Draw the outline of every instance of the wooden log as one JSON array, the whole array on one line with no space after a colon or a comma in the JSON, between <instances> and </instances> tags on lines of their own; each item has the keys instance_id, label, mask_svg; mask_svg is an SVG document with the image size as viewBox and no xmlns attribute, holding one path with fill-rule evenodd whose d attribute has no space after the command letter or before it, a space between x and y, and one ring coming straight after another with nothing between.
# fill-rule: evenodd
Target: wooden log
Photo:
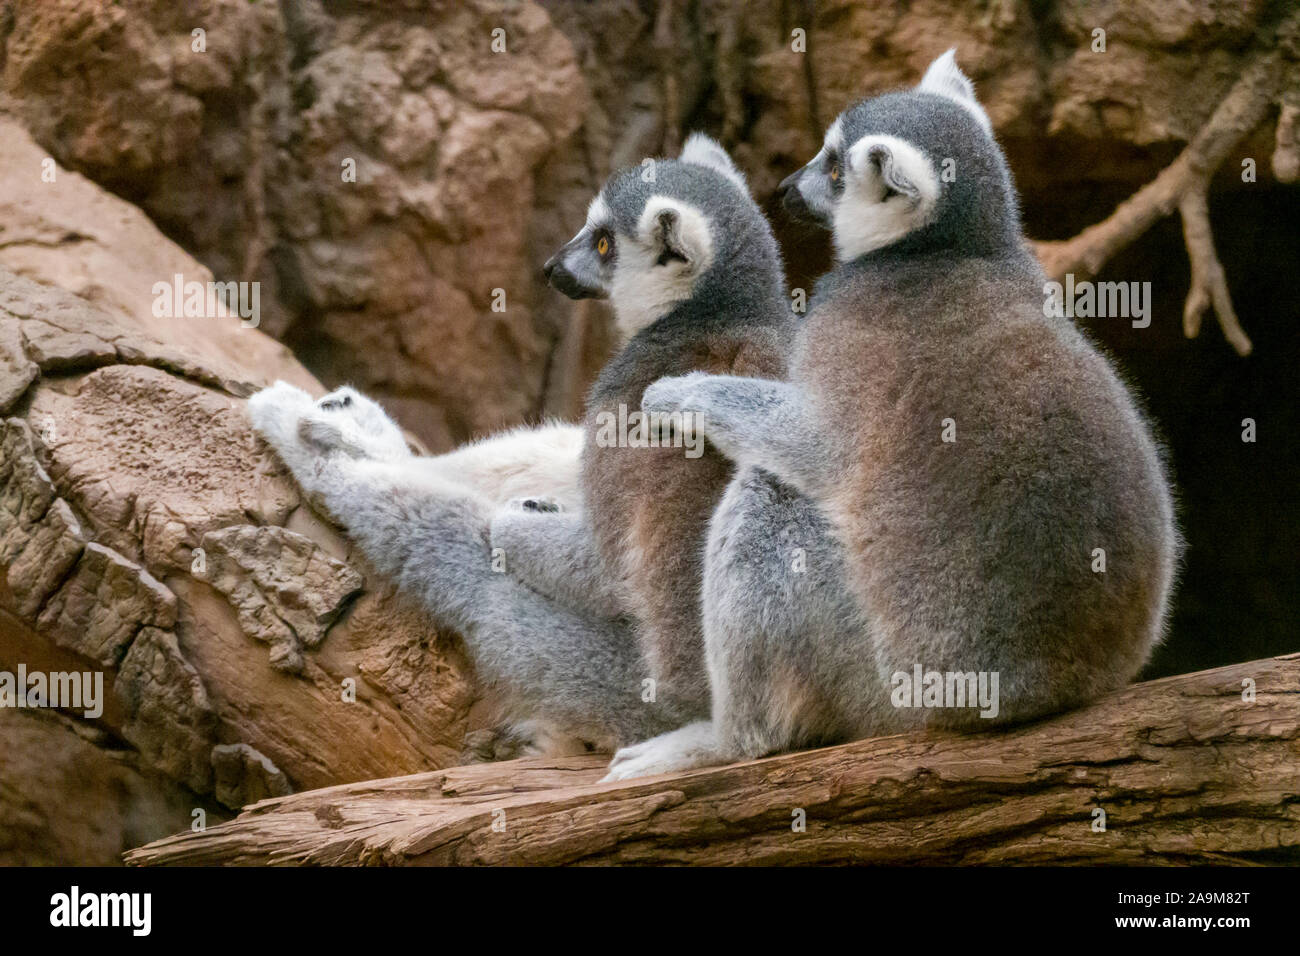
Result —
<instances>
[{"instance_id":1,"label":"wooden log","mask_svg":"<svg viewBox=\"0 0 1300 956\"><path fill-rule=\"evenodd\" d=\"M1300 653L1138 684L1078 710L1008 731L976 735L918 732L673 775L601 785L605 758L599 756L486 764L340 786L259 802L229 823L160 840L126 854L131 864L701 864L1251 864L1300 862Z\"/></svg>"}]
</instances>

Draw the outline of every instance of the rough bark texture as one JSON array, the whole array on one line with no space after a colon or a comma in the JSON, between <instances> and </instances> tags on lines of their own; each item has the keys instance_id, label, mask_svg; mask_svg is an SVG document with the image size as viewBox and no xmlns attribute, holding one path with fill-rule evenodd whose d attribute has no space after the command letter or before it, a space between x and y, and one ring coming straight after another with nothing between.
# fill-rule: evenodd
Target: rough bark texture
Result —
<instances>
[{"instance_id":1,"label":"rough bark texture","mask_svg":"<svg viewBox=\"0 0 1300 956\"><path fill-rule=\"evenodd\" d=\"M970 736L918 732L714 769L602 786L599 758L517 761L350 785L261 802L228 824L169 838L127 854L133 864L699 864L1199 864L1300 862L1300 660L1299 654L1139 684L1078 711L1006 733Z\"/></svg>"}]
</instances>

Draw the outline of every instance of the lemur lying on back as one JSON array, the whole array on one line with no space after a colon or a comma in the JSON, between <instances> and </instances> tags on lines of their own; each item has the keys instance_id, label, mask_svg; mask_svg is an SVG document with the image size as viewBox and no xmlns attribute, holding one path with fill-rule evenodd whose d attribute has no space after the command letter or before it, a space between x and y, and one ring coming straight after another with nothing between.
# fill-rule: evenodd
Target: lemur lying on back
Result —
<instances>
[{"instance_id":1,"label":"lemur lying on back","mask_svg":"<svg viewBox=\"0 0 1300 956\"><path fill-rule=\"evenodd\" d=\"M820 284L797 341L789 382L697 374L660 380L645 391L647 412L702 414L706 438L738 463L765 468L822 506L847 552L848 580L868 623L862 638L880 686L912 671L999 675L1000 699L996 721L981 720L979 708L948 706L914 712L930 724L966 728L1023 720L1082 703L1132 679L1161 635L1178 552L1171 496L1156 445L1136 405L1109 365L1069 321L1044 315L1044 272L1026 249L1010 175L987 118L949 53L933 64L917 90L872 98L846 111L829 129L821 153L786 183L789 204L832 228L840 264ZM765 642L721 641L706 627L715 718L621 751L613 762L616 775L674 770L757 755L754 730L798 722L796 703L811 696L824 709L851 713L863 688L840 684L827 701L797 673L780 673ZM731 681L734 657L748 654L747 675L773 673L758 692ZM819 674L835 664L812 647L803 668Z\"/></svg>"},{"instance_id":2,"label":"lemur lying on back","mask_svg":"<svg viewBox=\"0 0 1300 956\"><path fill-rule=\"evenodd\" d=\"M494 559L489 540L490 523L512 496L541 487L556 500L578 506L578 456L582 434L561 426L515 432L441 457L415 457L408 450L399 429L375 403L346 387L316 401L296 387L280 382L250 397L248 409L254 427L274 449L308 496L343 527L356 548L378 572L427 609L435 621L462 634L481 681L499 691L506 729L492 746L495 755L580 752L589 744L601 748L646 737L674 724L672 707L645 708L637 697L646 669L629 622L618 617L619 597L594 574L582 609L523 585ZM574 561L575 573L583 568L582 554ZM678 722L691 715L679 710Z\"/></svg>"}]
</instances>

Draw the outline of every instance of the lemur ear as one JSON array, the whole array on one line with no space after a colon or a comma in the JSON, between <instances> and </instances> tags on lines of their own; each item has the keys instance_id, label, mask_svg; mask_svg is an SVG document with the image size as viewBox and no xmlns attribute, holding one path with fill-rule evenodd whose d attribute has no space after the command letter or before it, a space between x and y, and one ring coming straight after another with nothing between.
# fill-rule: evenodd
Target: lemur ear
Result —
<instances>
[{"instance_id":1,"label":"lemur ear","mask_svg":"<svg viewBox=\"0 0 1300 956\"><path fill-rule=\"evenodd\" d=\"M970 112L988 134L992 135L992 126L987 114L977 100L972 82L965 76L957 65L955 57L956 48L951 48L931 63L917 89L922 92L927 92L950 99Z\"/></svg>"},{"instance_id":2,"label":"lemur ear","mask_svg":"<svg viewBox=\"0 0 1300 956\"><path fill-rule=\"evenodd\" d=\"M679 157L680 161L710 168L726 176L734 182L743 190L748 192L747 183L743 174L722 146L706 134L694 131L686 140Z\"/></svg>"},{"instance_id":3,"label":"lemur ear","mask_svg":"<svg viewBox=\"0 0 1300 956\"><path fill-rule=\"evenodd\" d=\"M890 191L899 193L913 200L919 199L921 194L919 186L909 177L895 157L893 150L883 142L873 142L868 146L864 159L869 169L877 178L883 188L882 193L887 197Z\"/></svg>"},{"instance_id":4,"label":"lemur ear","mask_svg":"<svg viewBox=\"0 0 1300 956\"><path fill-rule=\"evenodd\" d=\"M648 202L639 222L639 233L654 257L654 266L668 266L674 264L692 271L702 271L712 261L712 243L707 222L702 214L692 206L665 197L655 196Z\"/></svg>"}]
</instances>

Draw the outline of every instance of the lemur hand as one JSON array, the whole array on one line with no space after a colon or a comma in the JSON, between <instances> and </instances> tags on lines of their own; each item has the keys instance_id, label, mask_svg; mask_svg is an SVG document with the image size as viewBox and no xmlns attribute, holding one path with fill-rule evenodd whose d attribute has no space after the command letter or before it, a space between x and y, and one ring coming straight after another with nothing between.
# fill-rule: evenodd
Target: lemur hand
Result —
<instances>
[{"instance_id":1,"label":"lemur hand","mask_svg":"<svg viewBox=\"0 0 1300 956\"><path fill-rule=\"evenodd\" d=\"M706 393L699 387L704 380L713 377L703 372L693 372L686 375L664 377L651 384L645 391L642 398L642 410L649 413L669 414L679 412L705 412Z\"/></svg>"}]
</instances>

